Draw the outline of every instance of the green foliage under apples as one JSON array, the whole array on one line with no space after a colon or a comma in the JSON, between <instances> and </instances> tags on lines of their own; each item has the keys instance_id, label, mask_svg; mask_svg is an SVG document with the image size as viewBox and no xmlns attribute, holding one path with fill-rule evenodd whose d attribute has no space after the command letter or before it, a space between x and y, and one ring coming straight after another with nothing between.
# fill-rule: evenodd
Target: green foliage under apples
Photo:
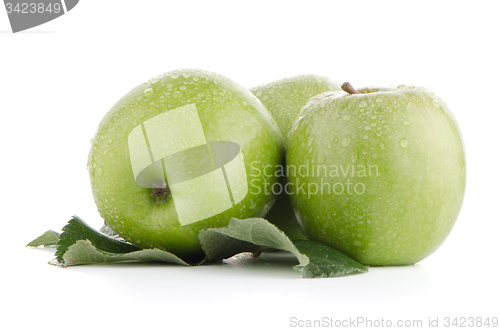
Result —
<instances>
[{"instance_id":1,"label":"green foliage under apples","mask_svg":"<svg viewBox=\"0 0 500 331\"><path fill-rule=\"evenodd\" d=\"M275 226L264 219L254 218L242 220L238 219L231 219L228 226L220 228L211 228L200 231L199 238L204 254L203 260L187 262L169 252L155 248L151 249L140 249L124 241L109 228L104 225L99 232L91 228L82 220L75 215L63 229L61 234L50 230L29 243L29 247L47 246L56 245L56 258L48 263L60 267L65 267L86 264L98 264L122 262L161 262L189 266L199 266L222 260L243 252L253 252L253 258L257 258L261 253L270 250L277 250L290 252L297 258L299 264L293 267L303 278L335 277L366 272L367 268L336 250L316 242L300 240L291 241L284 233Z\"/></svg>"}]
</instances>

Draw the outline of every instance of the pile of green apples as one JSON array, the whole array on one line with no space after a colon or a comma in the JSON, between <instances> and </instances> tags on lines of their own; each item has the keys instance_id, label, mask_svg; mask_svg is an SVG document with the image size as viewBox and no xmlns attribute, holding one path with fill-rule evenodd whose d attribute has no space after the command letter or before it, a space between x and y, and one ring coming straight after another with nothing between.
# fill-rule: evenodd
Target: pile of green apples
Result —
<instances>
[{"instance_id":1,"label":"pile of green apples","mask_svg":"<svg viewBox=\"0 0 500 331\"><path fill-rule=\"evenodd\" d=\"M412 265L433 253L448 236L459 214L465 192L465 162L463 141L456 120L443 101L425 88L412 86L355 88L318 75L295 76L248 89L221 75L201 70L186 69L168 72L134 88L116 103L102 120L92 141L88 162L93 196L105 224L126 240L140 248L160 248L187 260L203 255L197 235L201 229L226 226L232 218L265 217L293 239L306 238L332 247L365 265Z\"/></svg>"}]
</instances>

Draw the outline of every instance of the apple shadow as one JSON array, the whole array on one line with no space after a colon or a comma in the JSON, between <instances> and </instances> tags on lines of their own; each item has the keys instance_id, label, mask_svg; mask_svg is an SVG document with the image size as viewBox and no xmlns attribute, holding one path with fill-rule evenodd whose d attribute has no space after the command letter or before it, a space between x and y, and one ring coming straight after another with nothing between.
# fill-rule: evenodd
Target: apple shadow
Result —
<instances>
[{"instance_id":1,"label":"apple shadow","mask_svg":"<svg viewBox=\"0 0 500 331\"><path fill-rule=\"evenodd\" d=\"M376 266L368 268L371 275L370 281L377 283L378 287L377 288L382 291L392 288L399 288L402 290L407 288L418 289L418 288L422 289L430 287L434 282L433 272L423 264L418 263L413 265L391 266Z\"/></svg>"},{"instance_id":2,"label":"apple shadow","mask_svg":"<svg viewBox=\"0 0 500 331\"><path fill-rule=\"evenodd\" d=\"M255 259L251 253L241 253L222 261L221 264L226 267L237 273L242 272L256 276L268 278L295 279L299 279L302 277L292 269L293 267L299 264L297 259L292 253L281 251L276 251L272 252L265 252Z\"/></svg>"},{"instance_id":3,"label":"apple shadow","mask_svg":"<svg viewBox=\"0 0 500 331\"><path fill-rule=\"evenodd\" d=\"M83 273L93 272L97 270L107 270L114 274L113 270L122 269L129 269L134 272L144 269L155 269L160 270L164 268L173 268L182 270L182 274L194 272L198 273L206 271L209 274L216 274L223 277L227 275L229 277L235 274L249 275L255 277L289 279L301 279L300 275L293 270L293 267L299 264L298 260L293 254L286 252L264 252L258 259L254 259L251 253L241 253L219 262L215 262L197 266L186 266L173 263L169 263L154 261L129 261L99 264L86 264L70 266L66 269L71 269L72 272Z\"/></svg>"}]
</instances>

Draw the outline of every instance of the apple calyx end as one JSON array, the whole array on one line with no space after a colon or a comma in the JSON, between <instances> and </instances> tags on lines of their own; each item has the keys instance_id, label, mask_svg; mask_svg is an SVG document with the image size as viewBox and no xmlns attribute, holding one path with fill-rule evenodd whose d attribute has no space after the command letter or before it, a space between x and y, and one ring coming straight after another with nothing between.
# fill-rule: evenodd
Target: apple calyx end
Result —
<instances>
[{"instance_id":1,"label":"apple calyx end","mask_svg":"<svg viewBox=\"0 0 500 331\"><path fill-rule=\"evenodd\" d=\"M165 185L161 186L157 186L157 187L152 189L152 193L151 195L154 201L159 205L169 200L171 195L169 188Z\"/></svg>"},{"instance_id":2,"label":"apple calyx end","mask_svg":"<svg viewBox=\"0 0 500 331\"><path fill-rule=\"evenodd\" d=\"M359 94L359 92L348 82L344 82L341 86L342 90L350 94Z\"/></svg>"}]
</instances>

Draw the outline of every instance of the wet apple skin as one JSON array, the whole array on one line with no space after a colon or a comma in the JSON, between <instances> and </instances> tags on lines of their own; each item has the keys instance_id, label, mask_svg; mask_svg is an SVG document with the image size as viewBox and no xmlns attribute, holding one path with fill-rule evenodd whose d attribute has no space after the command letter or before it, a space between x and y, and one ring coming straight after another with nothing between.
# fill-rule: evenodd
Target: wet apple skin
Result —
<instances>
[{"instance_id":1,"label":"wet apple skin","mask_svg":"<svg viewBox=\"0 0 500 331\"><path fill-rule=\"evenodd\" d=\"M284 147L282 138L275 121L258 99L249 91L224 76L200 70L185 69L166 73L134 88L116 103L102 120L92 141L88 161L88 167L93 195L98 209L106 224L125 239L140 248L157 248L169 251L183 258L195 258L203 255L198 239L198 232L205 228L226 226L231 217L241 218L262 217L268 212L277 197L272 194L249 187L249 193L242 201L226 211L201 221L186 225L180 225L172 198L158 205L151 196L151 189L139 186L135 181L128 148L128 135L137 125L164 112L190 104L195 104L200 118L207 141L231 141L237 143L243 152L248 181L258 178L252 182L253 187L266 185L258 176L266 165L276 166L282 162L284 155ZM273 177L265 177L270 184L279 179Z\"/></svg>"},{"instance_id":2,"label":"wet apple skin","mask_svg":"<svg viewBox=\"0 0 500 331\"><path fill-rule=\"evenodd\" d=\"M458 216L464 197L466 173L463 140L456 120L442 100L424 88L409 86L401 86L391 89L372 88L369 93L351 95L344 92L327 92L314 98L304 107L289 136L286 161L287 167L323 166L332 171L327 174L302 176L288 172L288 183L300 183L312 187L324 185L323 193L315 194L298 189L299 185L292 186L295 190L291 196L292 205L307 237L336 248L366 265L404 265L417 263L434 252L444 241L450 232ZM337 176L335 170L342 165L345 170L350 166L357 168L353 176L350 170ZM356 183L359 193L364 186L363 194L355 194L354 187ZM332 188L326 193L327 184Z\"/></svg>"},{"instance_id":3,"label":"wet apple skin","mask_svg":"<svg viewBox=\"0 0 500 331\"><path fill-rule=\"evenodd\" d=\"M251 89L251 92L257 96L272 115L276 121L281 132L286 145L288 134L292 127L294 121L302 108L310 98L327 91L340 91L341 88L339 83L327 77L313 74L305 74L285 78L257 86ZM305 239L296 218L288 196L286 192L282 192L266 217L269 221L277 226L281 229L292 239Z\"/></svg>"}]
</instances>

